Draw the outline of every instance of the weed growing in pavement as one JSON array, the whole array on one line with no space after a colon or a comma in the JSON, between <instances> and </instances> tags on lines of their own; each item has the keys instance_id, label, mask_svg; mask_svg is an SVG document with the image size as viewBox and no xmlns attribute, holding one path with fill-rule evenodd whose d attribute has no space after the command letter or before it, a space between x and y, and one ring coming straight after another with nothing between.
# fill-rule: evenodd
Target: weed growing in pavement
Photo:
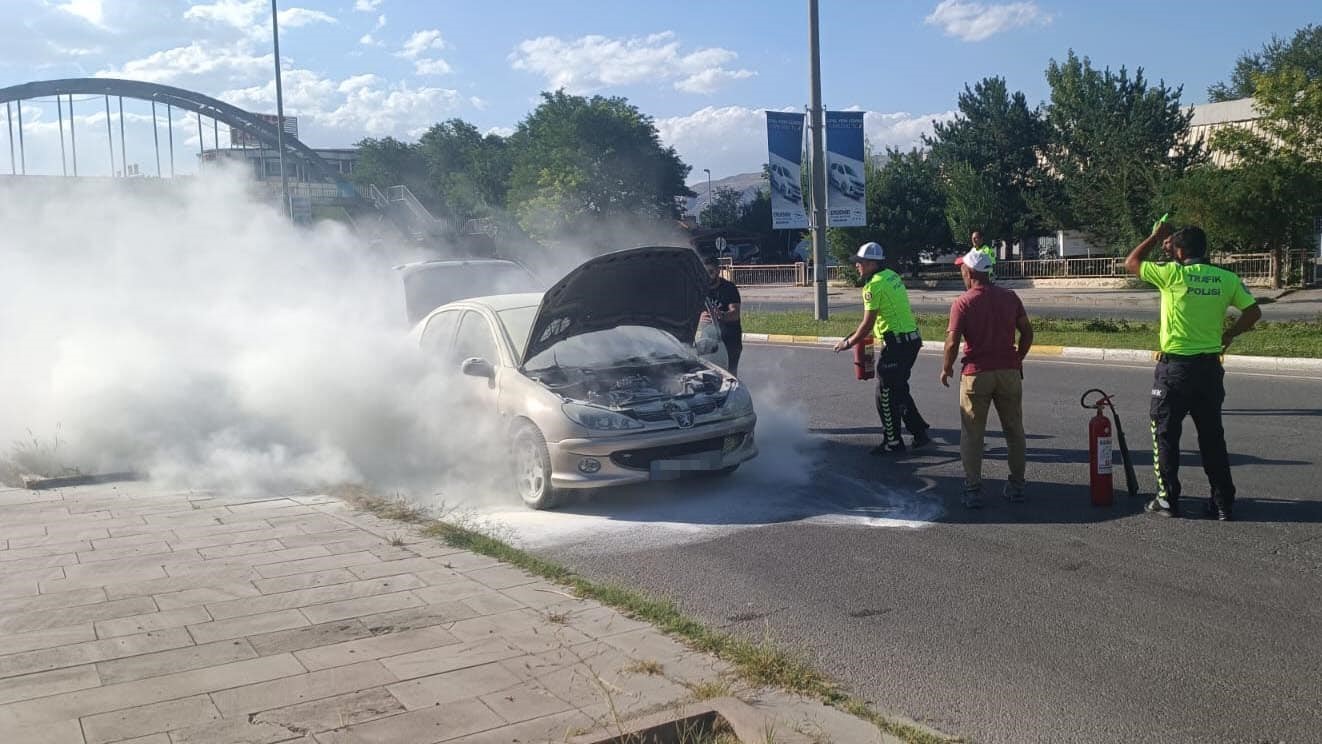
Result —
<instances>
[{"instance_id":1,"label":"weed growing in pavement","mask_svg":"<svg viewBox=\"0 0 1322 744\"><path fill-rule=\"evenodd\" d=\"M726 697L731 695L733 691L733 687L728 680L720 679L715 680L709 680L690 686L690 688L696 700L707 700L715 698Z\"/></svg>"},{"instance_id":2,"label":"weed growing in pavement","mask_svg":"<svg viewBox=\"0 0 1322 744\"><path fill-rule=\"evenodd\" d=\"M402 536L398 534L394 534L389 538L388 543L391 547L404 547L406 544Z\"/></svg>"},{"instance_id":3,"label":"weed growing in pavement","mask_svg":"<svg viewBox=\"0 0 1322 744\"><path fill-rule=\"evenodd\" d=\"M650 676L660 676L663 672L663 665L659 662L653 659L640 660L626 667L624 671L636 674L644 674Z\"/></svg>"},{"instance_id":4,"label":"weed growing in pavement","mask_svg":"<svg viewBox=\"0 0 1322 744\"><path fill-rule=\"evenodd\" d=\"M13 442L8 454L0 458L0 484L15 487L24 487L23 475L34 475L46 478L79 475L81 470L64 462L61 450L65 443L60 437L60 428L57 424L55 433L47 440L38 437L31 429L27 429L27 438Z\"/></svg>"}]
</instances>

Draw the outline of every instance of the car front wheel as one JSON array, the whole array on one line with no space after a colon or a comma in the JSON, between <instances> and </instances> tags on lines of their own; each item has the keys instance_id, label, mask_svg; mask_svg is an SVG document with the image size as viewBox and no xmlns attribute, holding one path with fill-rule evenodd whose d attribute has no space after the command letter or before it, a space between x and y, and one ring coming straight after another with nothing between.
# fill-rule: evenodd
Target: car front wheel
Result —
<instances>
[{"instance_id":1,"label":"car front wheel","mask_svg":"<svg viewBox=\"0 0 1322 744\"><path fill-rule=\"evenodd\" d=\"M517 426L512 439L512 449L515 485L521 498L526 505L534 509L550 509L559 504L561 493L552 487L552 471L549 453L544 437L534 425L525 422Z\"/></svg>"}]
</instances>

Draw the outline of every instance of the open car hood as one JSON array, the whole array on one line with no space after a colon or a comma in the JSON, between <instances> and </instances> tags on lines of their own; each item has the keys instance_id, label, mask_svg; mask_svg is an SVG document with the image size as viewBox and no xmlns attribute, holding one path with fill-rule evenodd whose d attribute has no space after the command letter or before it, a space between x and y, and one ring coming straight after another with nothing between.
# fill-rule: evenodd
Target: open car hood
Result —
<instances>
[{"instance_id":1,"label":"open car hood","mask_svg":"<svg viewBox=\"0 0 1322 744\"><path fill-rule=\"evenodd\" d=\"M668 332L683 343L690 343L694 338L709 278L696 252L689 247L641 247L613 252L591 259L575 269L546 291L534 320L521 362L525 362L566 338L626 325L648 326Z\"/></svg>"}]
</instances>

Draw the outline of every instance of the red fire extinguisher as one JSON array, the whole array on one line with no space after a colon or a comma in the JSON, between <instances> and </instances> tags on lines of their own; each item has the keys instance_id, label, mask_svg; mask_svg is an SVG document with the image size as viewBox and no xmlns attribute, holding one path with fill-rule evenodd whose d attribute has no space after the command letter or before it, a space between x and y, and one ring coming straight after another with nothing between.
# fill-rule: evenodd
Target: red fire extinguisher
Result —
<instances>
[{"instance_id":1,"label":"red fire extinguisher","mask_svg":"<svg viewBox=\"0 0 1322 744\"><path fill-rule=\"evenodd\" d=\"M1103 412L1105 398L1098 400L1094 405L1097 414L1089 421L1090 481L1091 503L1095 506L1111 506L1113 499L1113 477L1112 473L1113 453L1110 422Z\"/></svg>"},{"instance_id":2,"label":"red fire extinguisher","mask_svg":"<svg viewBox=\"0 0 1322 744\"><path fill-rule=\"evenodd\" d=\"M875 374L874 339L870 335L853 345L856 379L861 380L873 379Z\"/></svg>"},{"instance_id":3,"label":"red fire extinguisher","mask_svg":"<svg viewBox=\"0 0 1322 744\"><path fill-rule=\"evenodd\" d=\"M1080 402L1083 407L1096 409L1096 415L1089 421L1090 479L1091 502L1097 506L1108 506L1112 504L1113 488L1112 472L1113 452L1111 433L1111 423L1104 414L1103 409L1109 408L1115 423L1116 442L1120 450L1129 496L1134 499L1139 496L1137 480L1121 423L1115 409L1112 397L1098 389L1090 389L1082 395ZM1087 402L1087 396L1096 392L1099 397L1092 403Z\"/></svg>"}]
</instances>

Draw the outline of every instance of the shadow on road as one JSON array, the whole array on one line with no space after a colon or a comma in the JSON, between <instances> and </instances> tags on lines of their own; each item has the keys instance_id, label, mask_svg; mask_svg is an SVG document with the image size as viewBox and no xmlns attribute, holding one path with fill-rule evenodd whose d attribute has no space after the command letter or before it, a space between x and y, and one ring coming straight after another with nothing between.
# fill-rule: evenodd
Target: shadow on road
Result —
<instances>
[{"instance_id":1,"label":"shadow on road","mask_svg":"<svg viewBox=\"0 0 1322 744\"><path fill-rule=\"evenodd\" d=\"M1222 409L1223 416L1270 416L1277 417L1312 416L1322 416L1322 408L1282 408L1278 409Z\"/></svg>"}]
</instances>

